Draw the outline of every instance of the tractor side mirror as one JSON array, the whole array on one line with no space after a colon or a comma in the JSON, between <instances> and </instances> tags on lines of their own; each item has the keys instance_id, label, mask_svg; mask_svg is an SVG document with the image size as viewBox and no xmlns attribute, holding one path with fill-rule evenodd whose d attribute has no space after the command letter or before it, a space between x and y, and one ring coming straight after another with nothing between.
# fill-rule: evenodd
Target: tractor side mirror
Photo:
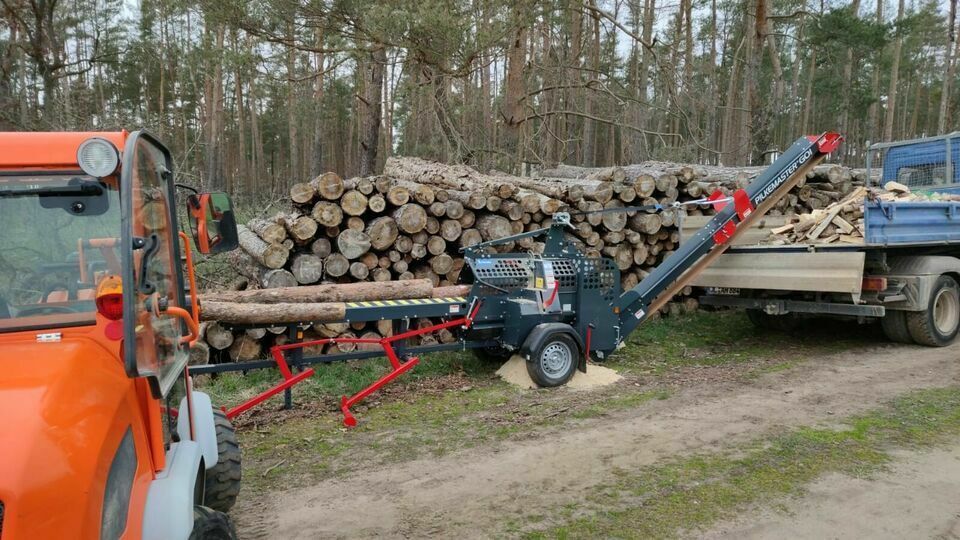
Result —
<instances>
[{"instance_id":1,"label":"tractor side mirror","mask_svg":"<svg viewBox=\"0 0 960 540\"><path fill-rule=\"evenodd\" d=\"M204 254L214 254L234 250L238 245L238 233L234 214L229 196L221 192L203 193L190 195L187 200L189 222L194 241L198 251Z\"/></svg>"}]
</instances>

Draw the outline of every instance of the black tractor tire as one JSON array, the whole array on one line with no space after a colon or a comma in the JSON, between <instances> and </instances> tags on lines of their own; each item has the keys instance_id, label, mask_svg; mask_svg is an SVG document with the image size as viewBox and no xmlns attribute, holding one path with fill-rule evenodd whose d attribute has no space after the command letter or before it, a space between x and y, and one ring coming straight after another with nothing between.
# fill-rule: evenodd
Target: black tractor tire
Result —
<instances>
[{"instance_id":1,"label":"black tractor tire","mask_svg":"<svg viewBox=\"0 0 960 540\"><path fill-rule=\"evenodd\" d=\"M914 342L907 324L906 312L898 310L887 310L884 317L881 318L881 327L885 336L891 341L896 343L913 344Z\"/></svg>"},{"instance_id":2,"label":"black tractor tire","mask_svg":"<svg viewBox=\"0 0 960 540\"><path fill-rule=\"evenodd\" d=\"M231 520L227 514L212 509L201 505L194 505L194 521L193 528L189 537L190 540L237 540L238 536Z\"/></svg>"},{"instance_id":3,"label":"black tractor tire","mask_svg":"<svg viewBox=\"0 0 960 540\"><path fill-rule=\"evenodd\" d=\"M576 371L581 353L577 343L569 334L562 332L556 332L544 340L536 350L530 351L530 357L526 362L527 371L532 380L540 387L555 387L563 385L570 380Z\"/></svg>"},{"instance_id":4,"label":"black tractor tire","mask_svg":"<svg viewBox=\"0 0 960 540\"><path fill-rule=\"evenodd\" d=\"M778 315L771 315L759 309L746 309L746 313L750 321L756 328L784 332L789 332L797 328L800 323L800 319L796 316L792 314Z\"/></svg>"},{"instance_id":5,"label":"black tractor tire","mask_svg":"<svg viewBox=\"0 0 960 540\"><path fill-rule=\"evenodd\" d=\"M214 414L218 451L218 463L213 467L206 470L205 479L204 505L216 511L227 512L233 507L240 491L242 474L241 469L241 453L234 427L224 412L218 409L214 409Z\"/></svg>"},{"instance_id":6,"label":"black tractor tire","mask_svg":"<svg viewBox=\"0 0 960 540\"><path fill-rule=\"evenodd\" d=\"M911 336L918 344L935 347L947 346L954 341L960 329L960 287L952 277L943 275L938 278L933 287L925 310L906 313L907 326Z\"/></svg>"},{"instance_id":7,"label":"black tractor tire","mask_svg":"<svg viewBox=\"0 0 960 540\"><path fill-rule=\"evenodd\" d=\"M495 363L501 363L506 361L512 356L513 352L501 347L488 347L482 348L473 349L473 354L480 360L484 362Z\"/></svg>"}]
</instances>

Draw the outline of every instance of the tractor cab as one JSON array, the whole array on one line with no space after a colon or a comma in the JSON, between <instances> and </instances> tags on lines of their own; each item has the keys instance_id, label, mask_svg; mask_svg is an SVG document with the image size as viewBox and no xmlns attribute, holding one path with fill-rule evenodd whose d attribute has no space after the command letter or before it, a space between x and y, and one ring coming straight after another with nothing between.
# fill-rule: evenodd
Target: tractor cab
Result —
<instances>
[{"instance_id":1,"label":"tractor cab","mask_svg":"<svg viewBox=\"0 0 960 540\"><path fill-rule=\"evenodd\" d=\"M187 538L198 531L230 533L229 519L222 513L231 507L239 490L239 450L229 422L213 408L208 397L192 390L186 368L189 347L198 337L198 306L190 254L190 239L177 226L175 181L171 156L162 144L147 133L0 133L0 409L5 417L0 440L0 537ZM185 198L195 244L202 253L215 253L236 247L236 227L229 198L222 194L194 193Z\"/></svg>"}]
</instances>

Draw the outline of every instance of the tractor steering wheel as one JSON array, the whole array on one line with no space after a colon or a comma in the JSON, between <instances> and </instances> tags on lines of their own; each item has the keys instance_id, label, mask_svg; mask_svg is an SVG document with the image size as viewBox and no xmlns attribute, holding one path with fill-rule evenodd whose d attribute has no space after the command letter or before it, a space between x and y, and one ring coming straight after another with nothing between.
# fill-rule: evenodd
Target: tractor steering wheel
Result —
<instances>
[{"instance_id":1,"label":"tractor steering wheel","mask_svg":"<svg viewBox=\"0 0 960 540\"><path fill-rule=\"evenodd\" d=\"M67 301L76 301L78 298L78 285L75 279L68 279L66 286L56 284L48 285L43 291L41 301L45 301L52 292L65 289L67 293Z\"/></svg>"}]
</instances>

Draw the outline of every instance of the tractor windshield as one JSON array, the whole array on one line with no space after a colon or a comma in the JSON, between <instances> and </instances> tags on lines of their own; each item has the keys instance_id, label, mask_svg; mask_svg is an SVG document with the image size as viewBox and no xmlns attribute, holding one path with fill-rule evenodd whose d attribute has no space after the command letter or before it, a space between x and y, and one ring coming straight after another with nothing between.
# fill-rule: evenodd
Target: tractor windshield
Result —
<instances>
[{"instance_id":1,"label":"tractor windshield","mask_svg":"<svg viewBox=\"0 0 960 540\"><path fill-rule=\"evenodd\" d=\"M115 248L121 228L119 198L116 178L99 180L82 174L25 174L13 176L0 176L0 332L95 324L94 292L97 284L105 275L119 275L121 271Z\"/></svg>"}]
</instances>

